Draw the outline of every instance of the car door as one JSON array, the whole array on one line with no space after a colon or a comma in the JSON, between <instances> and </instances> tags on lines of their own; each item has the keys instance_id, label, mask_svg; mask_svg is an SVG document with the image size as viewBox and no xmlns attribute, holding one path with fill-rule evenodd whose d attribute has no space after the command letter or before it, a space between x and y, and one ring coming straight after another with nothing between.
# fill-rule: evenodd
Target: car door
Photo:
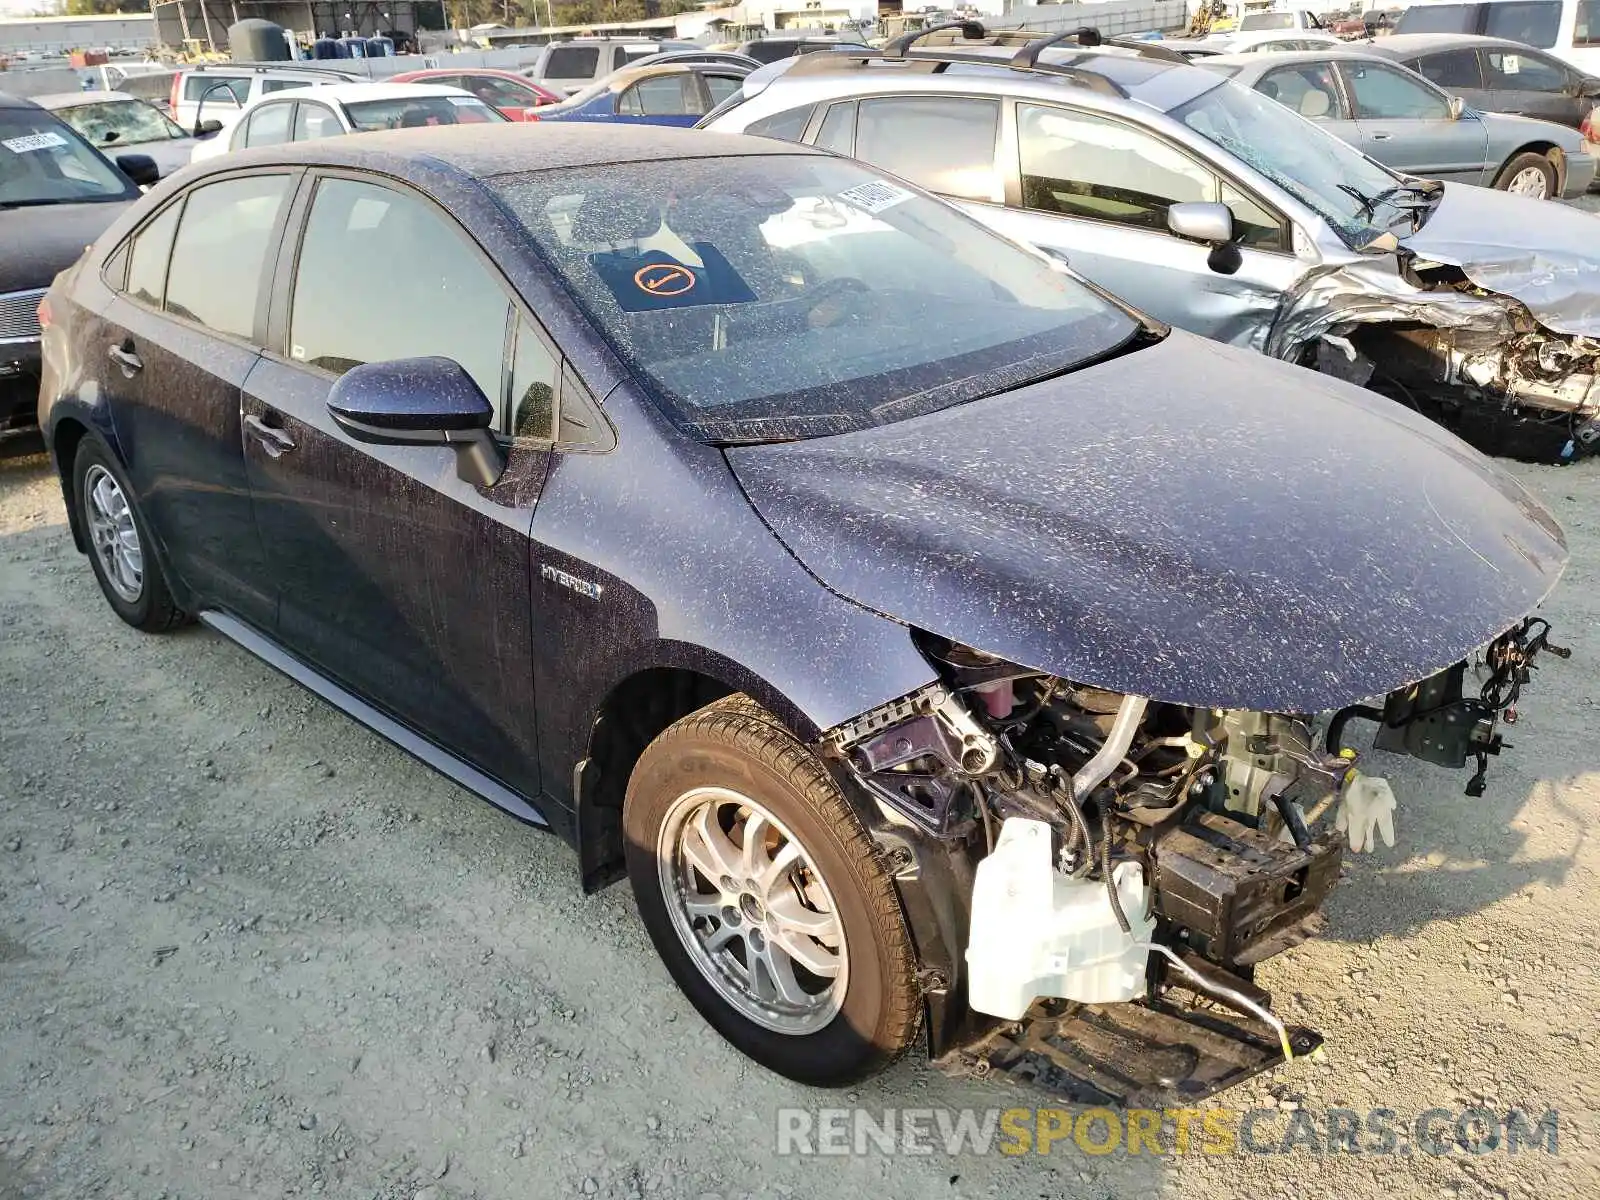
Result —
<instances>
[{"instance_id":1,"label":"car door","mask_svg":"<svg viewBox=\"0 0 1600 1200\"><path fill-rule=\"evenodd\" d=\"M345 126L333 109L321 102L301 99L296 104L292 135L294 141L299 142L341 135L347 132Z\"/></svg>"},{"instance_id":2,"label":"car door","mask_svg":"<svg viewBox=\"0 0 1600 1200\"><path fill-rule=\"evenodd\" d=\"M104 316L112 331L99 372L130 479L154 535L165 548L168 564L207 606L221 607L262 625L272 622L276 588L268 584L260 542L255 532L243 458L240 413L241 391L257 362L266 321L269 268L284 228L296 174L287 172L228 177L188 189L138 229L126 251L126 276Z\"/></svg>"},{"instance_id":3,"label":"car door","mask_svg":"<svg viewBox=\"0 0 1600 1200\"><path fill-rule=\"evenodd\" d=\"M1288 221L1242 187L1156 133L1113 118L1055 105L1018 101L1014 113L1015 175L1007 181L1008 205L1001 210L975 205L973 213L1010 236L1031 241L1063 257L1077 272L1164 321L1214 339L1250 346L1261 339L1285 292L1306 269L1293 253L1293 234ZM1240 252L1238 269L1230 275L1211 268L1213 247L1177 237L1167 227L1167 209L1174 203L1218 200L1232 211Z\"/></svg>"},{"instance_id":4,"label":"car door","mask_svg":"<svg viewBox=\"0 0 1600 1200\"><path fill-rule=\"evenodd\" d=\"M1390 168L1432 179L1477 184L1487 182L1489 170L1487 133L1482 121L1468 109L1458 118L1452 118L1449 98L1422 78L1399 67L1362 60L1338 62L1361 133L1361 150Z\"/></svg>"},{"instance_id":5,"label":"car door","mask_svg":"<svg viewBox=\"0 0 1600 1200\"><path fill-rule=\"evenodd\" d=\"M537 796L539 784L531 678L532 658L528 534L549 459L551 399L559 378L559 359L529 316L520 312L498 271L453 217L425 198L388 180L331 172L316 179L296 206L299 241L289 238L280 259L271 340L245 391L246 463L262 546L280 595L275 635L286 649L354 693L523 795ZM373 445L352 440L330 417L326 398L339 375L356 364L438 354L459 361L493 402L510 445L508 470L495 488L479 489L457 477L455 453L449 447Z\"/></svg>"},{"instance_id":6,"label":"car door","mask_svg":"<svg viewBox=\"0 0 1600 1200\"><path fill-rule=\"evenodd\" d=\"M1300 62L1268 70L1254 84L1256 90L1322 126L1329 133L1357 149L1361 147L1361 129L1354 119L1336 73L1329 62Z\"/></svg>"},{"instance_id":7,"label":"car door","mask_svg":"<svg viewBox=\"0 0 1600 1200\"><path fill-rule=\"evenodd\" d=\"M1547 56L1529 49L1493 47L1482 51L1487 81L1499 100L1492 110L1553 121L1576 128L1587 111L1587 102L1580 100L1581 76Z\"/></svg>"}]
</instances>

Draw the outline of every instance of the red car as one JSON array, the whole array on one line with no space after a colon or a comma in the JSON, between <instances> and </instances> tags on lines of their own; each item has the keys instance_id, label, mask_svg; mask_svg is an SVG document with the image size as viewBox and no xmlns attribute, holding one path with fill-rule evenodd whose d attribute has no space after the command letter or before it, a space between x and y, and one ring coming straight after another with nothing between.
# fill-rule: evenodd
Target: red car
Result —
<instances>
[{"instance_id":1,"label":"red car","mask_svg":"<svg viewBox=\"0 0 1600 1200\"><path fill-rule=\"evenodd\" d=\"M530 119L531 109L557 102L563 98L513 72L486 68L456 69L442 68L407 72L388 77L390 82L404 83L417 82L459 87L469 91L511 120L520 122Z\"/></svg>"}]
</instances>

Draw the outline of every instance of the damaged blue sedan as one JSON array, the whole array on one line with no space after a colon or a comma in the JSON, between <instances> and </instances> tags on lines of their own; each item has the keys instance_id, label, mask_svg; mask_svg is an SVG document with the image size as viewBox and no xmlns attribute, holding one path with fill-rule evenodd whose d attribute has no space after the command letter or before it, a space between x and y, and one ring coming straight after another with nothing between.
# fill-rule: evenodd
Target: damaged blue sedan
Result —
<instances>
[{"instance_id":1,"label":"damaged blue sedan","mask_svg":"<svg viewBox=\"0 0 1600 1200\"><path fill-rule=\"evenodd\" d=\"M881 1069L919 1041L950 1070L1011 1072L1080 1099L1198 1098L1317 1045L1316 1031L1284 1024L1251 978L1256 964L1310 936L1346 850L1393 838L1405 812L1372 764L1392 752L1483 775L1549 629L1534 613L1568 558L1560 528L1515 480L1437 425L1362 388L1160 326L945 205L866 166L797 145L733 135L535 126L403 131L247 150L158 185L57 281L45 298L42 416L79 547L118 618L153 633L201 620L476 794L572 843L586 890L627 877L652 940L687 998L722 1036L763 1066L811 1084L842 1084ZM1377 727L1373 752L1350 736L1355 722Z\"/></svg>"}]
</instances>

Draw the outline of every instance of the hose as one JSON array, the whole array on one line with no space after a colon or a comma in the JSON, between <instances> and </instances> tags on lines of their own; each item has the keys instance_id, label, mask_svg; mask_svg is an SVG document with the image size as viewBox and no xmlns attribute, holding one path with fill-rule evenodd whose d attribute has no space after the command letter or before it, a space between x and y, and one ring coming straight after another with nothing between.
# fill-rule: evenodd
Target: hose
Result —
<instances>
[{"instance_id":1,"label":"hose","mask_svg":"<svg viewBox=\"0 0 1600 1200\"><path fill-rule=\"evenodd\" d=\"M1083 850L1081 858L1069 877L1078 878L1088 870L1093 860L1093 840L1082 812L1077 803L1071 776L1058 771L1055 775L1060 793L1057 799L1057 806L1066 810L1074 830L1074 848L1081 843Z\"/></svg>"}]
</instances>

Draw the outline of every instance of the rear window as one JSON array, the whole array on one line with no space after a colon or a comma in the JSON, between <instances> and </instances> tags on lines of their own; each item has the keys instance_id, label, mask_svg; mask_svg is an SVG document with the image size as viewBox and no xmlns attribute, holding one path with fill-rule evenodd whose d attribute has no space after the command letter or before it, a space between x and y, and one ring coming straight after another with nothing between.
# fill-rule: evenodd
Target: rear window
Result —
<instances>
[{"instance_id":1,"label":"rear window","mask_svg":"<svg viewBox=\"0 0 1600 1200\"><path fill-rule=\"evenodd\" d=\"M664 411L692 436L720 443L820 436L881 425L1016 387L1111 351L1137 332L1133 318L1071 277L949 207L842 158L774 154L535 172L489 179L582 309Z\"/></svg>"},{"instance_id":2,"label":"rear window","mask_svg":"<svg viewBox=\"0 0 1600 1200\"><path fill-rule=\"evenodd\" d=\"M1294 14L1286 12L1271 12L1246 15L1239 20L1238 27L1241 32L1290 29L1295 28Z\"/></svg>"},{"instance_id":3,"label":"rear window","mask_svg":"<svg viewBox=\"0 0 1600 1200\"><path fill-rule=\"evenodd\" d=\"M551 49L542 70L545 77L557 79L589 78L595 75L599 61L599 48L592 47L557 47Z\"/></svg>"},{"instance_id":4,"label":"rear window","mask_svg":"<svg viewBox=\"0 0 1600 1200\"><path fill-rule=\"evenodd\" d=\"M1476 33L1477 5L1470 4L1415 5L1402 13L1396 26L1396 33Z\"/></svg>"},{"instance_id":5,"label":"rear window","mask_svg":"<svg viewBox=\"0 0 1600 1200\"><path fill-rule=\"evenodd\" d=\"M776 62L794 55L800 50L796 42L789 41L759 41L745 47L742 52L764 64Z\"/></svg>"},{"instance_id":6,"label":"rear window","mask_svg":"<svg viewBox=\"0 0 1600 1200\"><path fill-rule=\"evenodd\" d=\"M1561 16L1561 0L1533 0L1533 2L1497 3L1488 5L1484 34L1515 41L1538 48L1549 48L1555 45Z\"/></svg>"}]
</instances>

